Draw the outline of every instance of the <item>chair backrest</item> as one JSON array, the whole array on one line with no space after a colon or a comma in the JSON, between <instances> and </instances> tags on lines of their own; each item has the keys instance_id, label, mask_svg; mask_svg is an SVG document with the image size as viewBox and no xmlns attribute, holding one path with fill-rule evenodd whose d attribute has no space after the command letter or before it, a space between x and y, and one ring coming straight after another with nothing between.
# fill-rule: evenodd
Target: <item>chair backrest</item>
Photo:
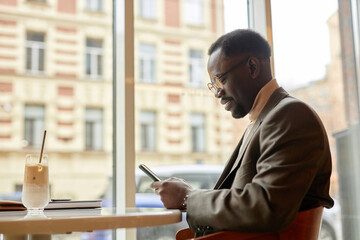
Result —
<instances>
[{"instance_id":1,"label":"chair backrest","mask_svg":"<svg viewBox=\"0 0 360 240\"><path fill-rule=\"evenodd\" d=\"M304 211L298 213L294 221L289 227L284 230L279 232L279 240L317 240L319 234L321 223L323 207L319 207Z\"/></svg>"},{"instance_id":2,"label":"chair backrest","mask_svg":"<svg viewBox=\"0 0 360 240\"><path fill-rule=\"evenodd\" d=\"M309 210L303 211L298 213L295 219L291 225L283 231L272 233L249 233L229 231L224 231L218 232L201 237L197 238L194 238L194 233L188 228L180 230L176 233L176 240L196 239L197 240L231 240L235 239L244 240L317 240L318 238L321 222L322 217L323 207L318 207Z\"/></svg>"}]
</instances>

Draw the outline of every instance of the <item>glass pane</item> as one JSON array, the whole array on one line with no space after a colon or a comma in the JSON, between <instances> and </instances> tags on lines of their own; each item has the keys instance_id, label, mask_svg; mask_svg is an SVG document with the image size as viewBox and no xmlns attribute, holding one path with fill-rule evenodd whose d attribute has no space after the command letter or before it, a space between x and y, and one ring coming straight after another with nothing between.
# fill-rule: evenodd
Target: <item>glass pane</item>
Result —
<instances>
[{"instance_id":1,"label":"glass pane","mask_svg":"<svg viewBox=\"0 0 360 240\"><path fill-rule=\"evenodd\" d=\"M88 52L86 55L86 74L89 75L91 74L91 56Z\"/></svg>"},{"instance_id":2,"label":"glass pane","mask_svg":"<svg viewBox=\"0 0 360 240\"><path fill-rule=\"evenodd\" d=\"M39 5L39 1L0 1L1 14L0 33L1 37L0 52L0 96L0 199L20 200L24 173L25 155L29 153L40 152L44 128L47 132L44 153L49 155L51 189L50 198L70 198L74 200L89 200L103 198L112 199L112 187L108 188L112 177L113 101L112 97L113 40L112 36L113 26L113 1L109 0L101 1L95 0L95 8L100 9L105 5L100 15L80 8L86 8L86 1L57 1ZM84 234L80 233L51 237L55 239L107 239L112 234L106 236L98 232ZM100 115L90 121L85 121L87 108L100 110ZM87 75L101 76L101 81L90 81ZM111 207L111 202L104 200L104 206Z\"/></svg>"},{"instance_id":3,"label":"glass pane","mask_svg":"<svg viewBox=\"0 0 360 240\"><path fill-rule=\"evenodd\" d=\"M248 4L248 0L224 0L224 14L224 24L225 32L229 32L235 29L242 28L248 28L249 24Z\"/></svg>"},{"instance_id":4,"label":"glass pane","mask_svg":"<svg viewBox=\"0 0 360 240\"><path fill-rule=\"evenodd\" d=\"M353 164L358 161L358 157L352 158L354 150L351 146L358 145L357 138L358 134L347 112L351 99L352 94L346 86L349 82L348 77L350 72L354 70L353 66L348 66L343 57L346 53L341 50L351 45L351 37L345 36L346 41L342 36L352 16L347 14L339 15L338 0L321 0L317 1L305 0L303 1L272 1L272 15L275 64L275 75L278 82L294 96L309 104L319 115L327 131L332 155L333 167L331 179L330 193L335 201L335 206L330 209L324 209L320 239L358 239L360 222L358 221L359 211L358 199L360 182L355 178L353 174L357 175L358 169L354 172L348 171L352 168L356 168ZM344 1L343 7L350 1Z\"/></svg>"},{"instance_id":5,"label":"glass pane","mask_svg":"<svg viewBox=\"0 0 360 240\"><path fill-rule=\"evenodd\" d=\"M38 33L29 32L28 34L27 32L27 40L32 41L44 42L44 34Z\"/></svg>"},{"instance_id":6,"label":"glass pane","mask_svg":"<svg viewBox=\"0 0 360 240\"><path fill-rule=\"evenodd\" d=\"M149 151L153 151L155 150L156 142L156 116L154 112L147 111L143 111L140 113L141 133L141 146L142 150Z\"/></svg>"},{"instance_id":7,"label":"glass pane","mask_svg":"<svg viewBox=\"0 0 360 240\"><path fill-rule=\"evenodd\" d=\"M238 142L247 123L247 119L235 120L226 112L205 84L210 80L206 71L208 48L217 38L225 32L223 25L225 15L222 3L218 1L182 1L162 0L156 1L156 12L158 17L153 22L136 15L134 20L135 30L134 42L135 48L135 141L136 166L142 163L154 170L160 177L164 178L172 176L169 168L174 167L174 176L181 176L188 180L196 188L213 188L224 164ZM136 171L137 182L136 207L146 206L163 207L162 203L149 187L151 180L142 176L142 172ZM142 228L137 231L137 239L174 239L175 234L178 229L187 226L184 215L184 221L178 224L151 228ZM230 7L237 7L237 12L243 12L242 6L247 13L247 0L243 6L238 5L237 0L230 3ZM242 22L237 14L231 20L239 25L231 25L238 28L240 24L247 25L247 16L246 22ZM153 112L156 117L156 121L146 120L145 112ZM213 166L217 170L213 177L209 180L208 166ZM194 179L188 175L192 170L200 179ZM193 123L191 115L196 119Z\"/></svg>"},{"instance_id":8,"label":"glass pane","mask_svg":"<svg viewBox=\"0 0 360 240\"><path fill-rule=\"evenodd\" d=\"M29 70L28 73L33 74L38 74L44 71L44 63L45 45L44 38L45 38L43 33L39 33L27 32L26 51L26 69Z\"/></svg>"},{"instance_id":9,"label":"glass pane","mask_svg":"<svg viewBox=\"0 0 360 240\"><path fill-rule=\"evenodd\" d=\"M204 65L203 54L201 50L190 50L189 57L190 57L189 62L189 81L192 86L192 87L196 88L200 87L201 89L204 85L205 69Z\"/></svg>"},{"instance_id":10,"label":"glass pane","mask_svg":"<svg viewBox=\"0 0 360 240\"><path fill-rule=\"evenodd\" d=\"M45 55L44 51L45 53L44 49L39 49L39 71L44 71L44 56L45 58L44 53Z\"/></svg>"},{"instance_id":11,"label":"glass pane","mask_svg":"<svg viewBox=\"0 0 360 240\"><path fill-rule=\"evenodd\" d=\"M100 109L96 109L88 108L86 109L85 118L85 122L86 130L85 134L86 144L86 149L91 150L102 150L103 134L103 111Z\"/></svg>"},{"instance_id":12,"label":"glass pane","mask_svg":"<svg viewBox=\"0 0 360 240\"><path fill-rule=\"evenodd\" d=\"M32 57L31 59L32 53L32 48L28 47L26 49L26 69L29 70L31 69L31 61Z\"/></svg>"},{"instance_id":13,"label":"glass pane","mask_svg":"<svg viewBox=\"0 0 360 240\"><path fill-rule=\"evenodd\" d=\"M156 71L155 67L156 65L155 61L156 55L156 49L155 45L152 44L140 43L139 48L139 77L140 75L139 81L145 83L155 83L155 75Z\"/></svg>"},{"instance_id":14,"label":"glass pane","mask_svg":"<svg viewBox=\"0 0 360 240\"><path fill-rule=\"evenodd\" d=\"M86 39L86 45L87 47L102 48L102 40L92 39Z\"/></svg>"},{"instance_id":15,"label":"glass pane","mask_svg":"<svg viewBox=\"0 0 360 240\"><path fill-rule=\"evenodd\" d=\"M155 18L156 15L155 0L139 0L139 4L140 8L139 9L140 13L140 17L145 18L151 19Z\"/></svg>"},{"instance_id":16,"label":"glass pane","mask_svg":"<svg viewBox=\"0 0 360 240\"><path fill-rule=\"evenodd\" d=\"M97 58L97 74L98 76L102 76L102 72L103 64L102 59L103 59L102 55L98 55Z\"/></svg>"},{"instance_id":17,"label":"glass pane","mask_svg":"<svg viewBox=\"0 0 360 240\"><path fill-rule=\"evenodd\" d=\"M201 25L203 22L203 10L202 1L200 0L186 0L185 3L184 14L185 12L185 20L187 24L192 25Z\"/></svg>"},{"instance_id":18,"label":"glass pane","mask_svg":"<svg viewBox=\"0 0 360 240\"><path fill-rule=\"evenodd\" d=\"M103 56L103 47L102 49L103 42L102 40L90 39L86 39L86 74L90 76L90 78L98 78L102 76L102 70L103 60L102 62Z\"/></svg>"}]
</instances>

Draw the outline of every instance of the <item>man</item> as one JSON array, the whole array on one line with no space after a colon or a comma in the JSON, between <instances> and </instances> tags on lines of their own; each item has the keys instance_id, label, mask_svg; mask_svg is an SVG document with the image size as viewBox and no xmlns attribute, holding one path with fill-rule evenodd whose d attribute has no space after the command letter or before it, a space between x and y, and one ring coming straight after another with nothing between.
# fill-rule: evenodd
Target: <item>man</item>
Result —
<instances>
[{"instance_id":1,"label":"man","mask_svg":"<svg viewBox=\"0 0 360 240\"><path fill-rule=\"evenodd\" d=\"M227 163L223 172L213 190L194 190L187 183L180 179L173 178L158 182L154 182L151 186L155 188L155 192L160 195L165 207L170 208L187 208L187 221L192 231L196 232L198 236L222 230L227 230L249 232L276 232L284 229L290 225L298 212L321 206L332 207L333 201L329 195L329 190L331 170L331 159L327 136L324 128L319 118L311 108L302 102L290 96L285 90L280 87L272 76L270 62L271 50L267 41L254 31L248 30L235 30L219 38L209 49L208 71L211 81L208 86L214 93L226 110L231 112L233 118L242 118L248 114L251 121L241 140Z\"/></svg>"}]
</instances>

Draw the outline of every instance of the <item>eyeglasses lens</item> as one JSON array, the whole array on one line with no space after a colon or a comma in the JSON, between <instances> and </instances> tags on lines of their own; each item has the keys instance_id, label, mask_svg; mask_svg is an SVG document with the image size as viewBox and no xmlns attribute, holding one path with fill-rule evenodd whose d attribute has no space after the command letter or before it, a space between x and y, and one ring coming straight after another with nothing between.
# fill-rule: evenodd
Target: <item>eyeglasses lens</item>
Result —
<instances>
[{"instance_id":1,"label":"eyeglasses lens","mask_svg":"<svg viewBox=\"0 0 360 240\"><path fill-rule=\"evenodd\" d=\"M222 88L223 90L223 85L219 77L213 77L215 78L211 79L211 83L208 83L207 85L210 90L215 94L217 94Z\"/></svg>"},{"instance_id":2,"label":"eyeglasses lens","mask_svg":"<svg viewBox=\"0 0 360 240\"><path fill-rule=\"evenodd\" d=\"M219 90L223 88L223 85L220 79L221 78L216 77L214 78L215 82L214 80L215 84L215 85Z\"/></svg>"}]
</instances>

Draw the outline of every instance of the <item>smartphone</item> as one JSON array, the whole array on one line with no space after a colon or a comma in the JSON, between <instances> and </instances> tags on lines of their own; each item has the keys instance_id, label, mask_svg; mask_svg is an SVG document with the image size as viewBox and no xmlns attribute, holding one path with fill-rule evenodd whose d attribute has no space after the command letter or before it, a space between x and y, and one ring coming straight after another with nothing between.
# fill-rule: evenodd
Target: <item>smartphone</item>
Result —
<instances>
[{"instance_id":1,"label":"smartphone","mask_svg":"<svg viewBox=\"0 0 360 240\"><path fill-rule=\"evenodd\" d=\"M144 164L140 164L139 167L140 169L154 181L161 181L161 179L154 173L145 165Z\"/></svg>"}]
</instances>

